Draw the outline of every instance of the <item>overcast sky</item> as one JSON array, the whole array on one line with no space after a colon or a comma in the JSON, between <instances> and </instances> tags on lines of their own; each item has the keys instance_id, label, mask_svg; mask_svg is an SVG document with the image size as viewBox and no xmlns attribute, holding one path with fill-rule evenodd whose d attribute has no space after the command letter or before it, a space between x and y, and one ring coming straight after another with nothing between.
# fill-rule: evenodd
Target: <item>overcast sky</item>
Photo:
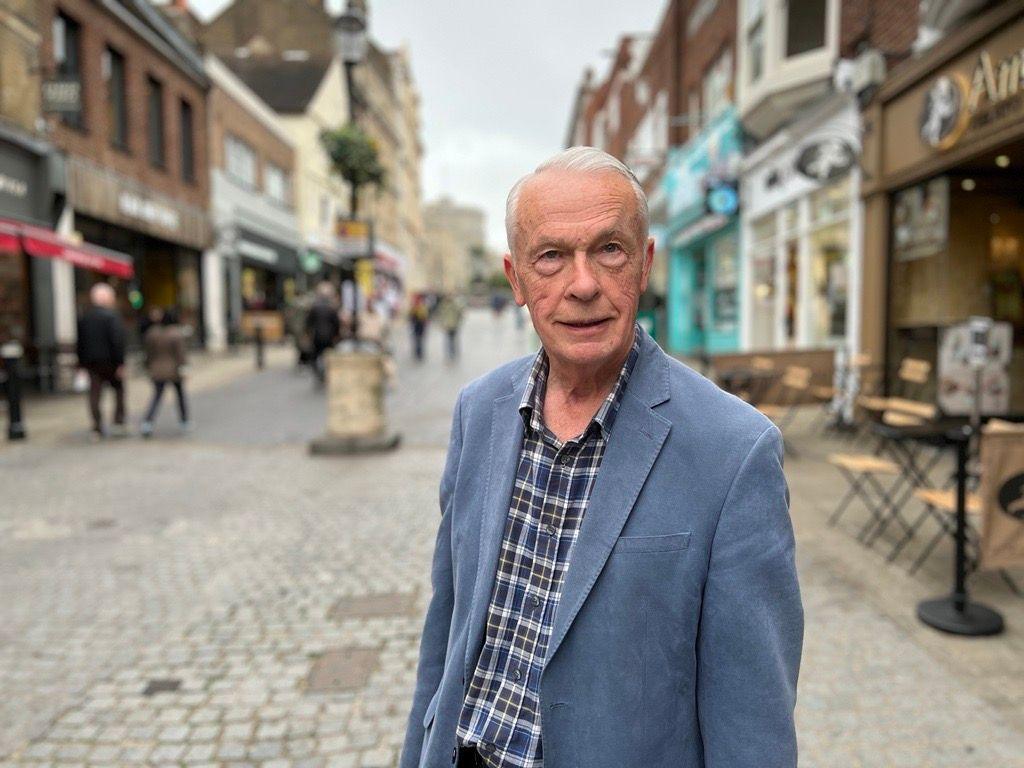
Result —
<instances>
[{"instance_id":1,"label":"overcast sky","mask_svg":"<svg viewBox=\"0 0 1024 768\"><path fill-rule=\"evenodd\" d=\"M423 190L426 201L446 193L459 202L483 207L487 215L489 245L499 251L506 249L503 223L505 194L517 178L563 146L573 94L585 67L591 63L602 77L610 63L608 52L623 32L651 32L655 27L668 0L460 0L370 0L370 33L385 48L409 44L414 77L422 97L422 136L424 141ZM189 0L195 11L206 20L228 4L228 0Z\"/></svg>"}]
</instances>

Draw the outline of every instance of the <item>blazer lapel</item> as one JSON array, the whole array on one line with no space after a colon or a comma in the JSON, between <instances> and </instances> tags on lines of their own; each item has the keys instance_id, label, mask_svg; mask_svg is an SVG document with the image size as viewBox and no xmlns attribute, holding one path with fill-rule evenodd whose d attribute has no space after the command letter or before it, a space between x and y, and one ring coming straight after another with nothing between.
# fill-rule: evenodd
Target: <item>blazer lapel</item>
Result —
<instances>
[{"instance_id":1,"label":"blazer lapel","mask_svg":"<svg viewBox=\"0 0 1024 768\"><path fill-rule=\"evenodd\" d=\"M487 611L496 574L497 563L523 439L523 425L518 409L529 371L528 367L526 374L514 383L513 391L495 400L493 404L488 465L488 480L480 531L478 566L469 619L469 635L466 648L465 668L466 680L470 679L483 641Z\"/></svg>"},{"instance_id":2,"label":"blazer lapel","mask_svg":"<svg viewBox=\"0 0 1024 768\"><path fill-rule=\"evenodd\" d=\"M644 333L641 352L620 406L582 524L572 551L570 564L566 574L547 652L548 662L556 652L602 570L630 513L671 428L671 423L653 411L651 407L668 399L668 360L658 346Z\"/></svg>"}]
</instances>

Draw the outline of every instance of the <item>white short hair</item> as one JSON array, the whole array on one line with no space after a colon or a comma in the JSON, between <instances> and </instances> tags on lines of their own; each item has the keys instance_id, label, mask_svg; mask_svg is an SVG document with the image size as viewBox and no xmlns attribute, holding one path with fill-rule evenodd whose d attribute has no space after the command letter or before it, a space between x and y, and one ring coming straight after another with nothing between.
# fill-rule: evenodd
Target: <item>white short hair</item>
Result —
<instances>
[{"instance_id":1,"label":"white short hair","mask_svg":"<svg viewBox=\"0 0 1024 768\"><path fill-rule=\"evenodd\" d=\"M583 146L575 146L557 153L543 162L532 172L520 178L512 187L507 198L505 223L509 249L513 252L515 235L518 224L518 204L521 191L527 181L546 170L562 170L589 173L614 172L625 178L631 185L637 201L638 222L641 226L643 236L646 240L649 227L649 211L646 195L639 181L630 169L615 157L595 147Z\"/></svg>"}]
</instances>

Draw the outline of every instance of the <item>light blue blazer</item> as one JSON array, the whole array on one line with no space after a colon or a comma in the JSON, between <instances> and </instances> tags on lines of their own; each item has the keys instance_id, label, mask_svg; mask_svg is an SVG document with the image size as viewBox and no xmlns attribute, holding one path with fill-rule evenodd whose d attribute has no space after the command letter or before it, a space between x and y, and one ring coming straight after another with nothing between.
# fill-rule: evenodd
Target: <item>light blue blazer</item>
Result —
<instances>
[{"instance_id":1,"label":"light blue blazer","mask_svg":"<svg viewBox=\"0 0 1024 768\"><path fill-rule=\"evenodd\" d=\"M545 768L792 768L798 762L793 712L804 629L779 430L757 411L662 352L644 333L639 358L626 390L566 575L541 682L540 697ZM467 385L458 398L440 491L441 518L432 565L433 592L423 631L415 692L400 767L449 768L466 686L478 658L524 428L518 410L533 358L518 359Z\"/></svg>"}]
</instances>

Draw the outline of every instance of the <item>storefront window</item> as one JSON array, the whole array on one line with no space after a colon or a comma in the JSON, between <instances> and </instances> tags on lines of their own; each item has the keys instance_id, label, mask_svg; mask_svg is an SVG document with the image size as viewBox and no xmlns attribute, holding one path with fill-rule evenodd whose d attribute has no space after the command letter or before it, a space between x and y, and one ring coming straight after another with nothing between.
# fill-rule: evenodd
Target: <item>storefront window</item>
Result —
<instances>
[{"instance_id":1,"label":"storefront window","mask_svg":"<svg viewBox=\"0 0 1024 768\"><path fill-rule=\"evenodd\" d=\"M791 57L819 49L825 46L825 32L827 0L789 0L786 5L785 21L786 25L786 56Z\"/></svg>"},{"instance_id":2,"label":"storefront window","mask_svg":"<svg viewBox=\"0 0 1024 768\"><path fill-rule=\"evenodd\" d=\"M850 185L848 176L842 180L811 193L810 204L810 216L812 226L828 223L847 216L849 212L850 196Z\"/></svg>"},{"instance_id":3,"label":"storefront window","mask_svg":"<svg viewBox=\"0 0 1024 768\"><path fill-rule=\"evenodd\" d=\"M812 283L814 292L810 312L810 334L809 343L813 346L822 346L845 336L848 280L849 225L844 222L820 229L812 233L810 238Z\"/></svg>"},{"instance_id":4,"label":"storefront window","mask_svg":"<svg viewBox=\"0 0 1024 768\"><path fill-rule=\"evenodd\" d=\"M733 234L717 238L710 247L714 262L714 314L716 330L729 330L735 327L738 320L737 286L738 282L738 238Z\"/></svg>"},{"instance_id":5,"label":"storefront window","mask_svg":"<svg viewBox=\"0 0 1024 768\"><path fill-rule=\"evenodd\" d=\"M768 349L774 344L774 333L776 290L775 278L776 214L772 212L755 221L752 226L751 263L750 344L753 349Z\"/></svg>"}]
</instances>

